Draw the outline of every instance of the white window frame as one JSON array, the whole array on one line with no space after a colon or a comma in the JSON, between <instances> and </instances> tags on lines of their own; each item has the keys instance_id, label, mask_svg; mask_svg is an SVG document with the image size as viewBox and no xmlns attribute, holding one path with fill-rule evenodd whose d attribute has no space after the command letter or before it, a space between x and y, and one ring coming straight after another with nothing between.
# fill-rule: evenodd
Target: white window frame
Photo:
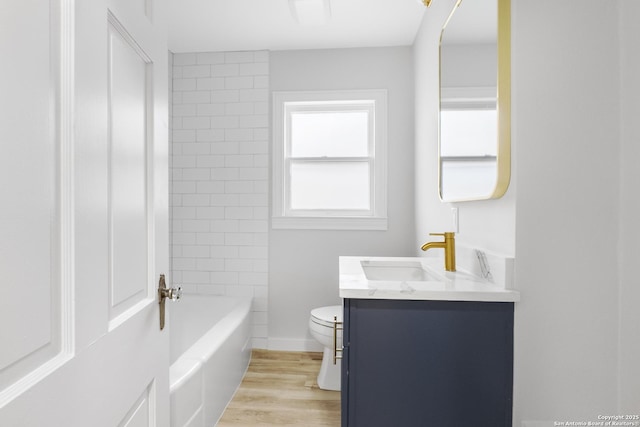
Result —
<instances>
[{"instance_id":1,"label":"white window frame","mask_svg":"<svg viewBox=\"0 0 640 427\"><path fill-rule=\"evenodd\" d=\"M387 230L387 90L356 90L354 91L325 91L273 92L273 104L272 197L272 227L278 229ZM345 109L366 110L370 113L369 148L369 157L329 158L315 159L296 158L292 160L297 163L331 161L357 161L368 162L370 169L370 210L291 210L289 198L290 191L289 172L292 161L290 147L290 116L292 112L305 111L344 111Z\"/></svg>"}]
</instances>

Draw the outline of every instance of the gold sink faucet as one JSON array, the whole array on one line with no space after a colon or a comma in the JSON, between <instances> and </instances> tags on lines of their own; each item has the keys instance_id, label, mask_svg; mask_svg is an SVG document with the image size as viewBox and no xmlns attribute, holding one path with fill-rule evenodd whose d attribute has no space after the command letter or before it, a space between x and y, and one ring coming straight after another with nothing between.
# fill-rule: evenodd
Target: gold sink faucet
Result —
<instances>
[{"instance_id":1,"label":"gold sink faucet","mask_svg":"<svg viewBox=\"0 0 640 427\"><path fill-rule=\"evenodd\" d=\"M443 248L445 253L444 259L445 263L445 271L456 271L455 252L455 232L446 232L444 233L430 233L430 235L435 236L444 236L444 242L429 242L424 244L421 248L424 251L434 248Z\"/></svg>"}]
</instances>

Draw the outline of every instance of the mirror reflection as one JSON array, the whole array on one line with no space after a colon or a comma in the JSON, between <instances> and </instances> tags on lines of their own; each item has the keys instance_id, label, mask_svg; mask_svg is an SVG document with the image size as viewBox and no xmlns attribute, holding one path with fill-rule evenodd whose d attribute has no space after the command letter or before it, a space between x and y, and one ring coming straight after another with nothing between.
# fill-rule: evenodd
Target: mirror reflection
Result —
<instances>
[{"instance_id":1,"label":"mirror reflection","mask_svg":"<svg viewBox=\"0 0 640 427\"><path fill-rule=\"evenodd\" d=\"M439 149L440 185L440 196L443 201L478 200L501 197L508 187L510 154L508 125L509 87L508 70L503 67L509 60L504 38L508 29L503 18L498 19L500 9L508 8L508 0L459 0L454 8L442 32L440 50L440 145Z\"/></svg>"}]
</instances>

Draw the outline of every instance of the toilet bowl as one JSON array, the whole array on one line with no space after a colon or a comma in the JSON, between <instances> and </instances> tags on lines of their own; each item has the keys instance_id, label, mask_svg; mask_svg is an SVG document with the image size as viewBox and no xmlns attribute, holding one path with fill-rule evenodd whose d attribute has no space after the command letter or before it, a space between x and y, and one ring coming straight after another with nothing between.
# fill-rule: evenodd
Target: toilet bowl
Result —
<instances>
[{"instance_id":1,"label":"toilet bowl","mask_svg":"<svg viewBox=\"0 0 640 427\"><path fill-rule=\"evenodd\" d=\"M337 359L334 365L334 327L337 317L338 326L336 347L340 352L342 348L342 332L343 310L341 305L332 306L322 307L311 310L311 315L309 321L309 327L311 335L324 347L321 368L317 380L318 385L321 389L339 391L341 379L341 360Z\"/></svg>"}]
</instances>

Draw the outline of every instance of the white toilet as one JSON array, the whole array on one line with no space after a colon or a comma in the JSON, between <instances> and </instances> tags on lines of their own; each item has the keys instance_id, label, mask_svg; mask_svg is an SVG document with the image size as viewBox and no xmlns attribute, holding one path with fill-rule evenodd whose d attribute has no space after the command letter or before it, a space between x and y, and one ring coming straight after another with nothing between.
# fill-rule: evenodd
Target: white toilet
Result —
<instances>
[{"instance_id":1,"label":"white toilet","mask_svg":"<svg viewBox=\"0 0 640 427\"><path fill-rule=\"evenodd\" d=\"M334 329L335 317L337 320L339 329L337 331L337 349L342 350L342 333L343 309L341 305L332 306L322 307L311 310L311 314L309 322L309 327L311 335L324 346L323 358L319 374L317 380L318 385L321 389L339 391L341 382L341 360L337 359L334 365ZM337 356L341 356L340 350Z\"/></svg>"}]
</instances>

